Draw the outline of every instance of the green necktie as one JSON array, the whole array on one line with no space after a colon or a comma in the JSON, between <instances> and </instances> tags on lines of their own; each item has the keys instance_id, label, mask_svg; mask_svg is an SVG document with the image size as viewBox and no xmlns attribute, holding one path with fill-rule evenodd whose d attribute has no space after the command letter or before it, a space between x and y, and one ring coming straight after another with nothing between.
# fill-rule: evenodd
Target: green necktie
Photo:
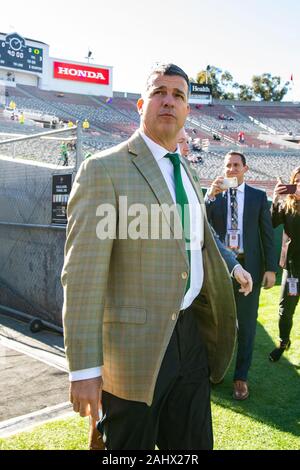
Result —
<instances>
[{"instance_id":1,"label":"green necktie","mask_svg":"<svg viewBox=\"0 0 300 470\"><path fill-rule=\"evenodd\" d=\"M170 159L173 165L174 169L175 190L176 198L176 202L181 208L181 220L185 238L186 249L188 257L189 262L189 266L191 266L190 236L190 217L188 207L189 202L187 196L183 183L181 175L180 163L180 159L179 154L175 153L169 153L164 156ZM187 292L190 286L190 276L189 274L186 288L185 293Z\"/></svg>"}]
</instances>

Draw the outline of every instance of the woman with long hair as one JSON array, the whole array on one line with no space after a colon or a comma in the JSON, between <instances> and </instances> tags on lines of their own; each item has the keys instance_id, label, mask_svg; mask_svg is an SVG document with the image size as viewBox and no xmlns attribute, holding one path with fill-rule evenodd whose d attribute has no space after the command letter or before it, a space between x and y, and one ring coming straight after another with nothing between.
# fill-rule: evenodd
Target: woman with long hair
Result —
<instances>
[{"instance_id":1,"label":"woman with long hair","mask_svg":"<svg viewBox=\"0 0 300 470\"><path fill-rule=\"evenodd\" d=\"M281 287L281 294L279 304L279 345L270 353L269 357L270 361L275 362L279 360L285 350L288 350L291 344L290 335L293 323L293 316L299 300L300 285L300 167L296 167L292 172L290 179L290 184L296 185L296 192L288 194L286 193L294 190L280 181L275 187L271 209L272 221L274 228L282 224L287 238L288 248L287 248L285 265L283 271Z\"/></svg>"}]
</instances>

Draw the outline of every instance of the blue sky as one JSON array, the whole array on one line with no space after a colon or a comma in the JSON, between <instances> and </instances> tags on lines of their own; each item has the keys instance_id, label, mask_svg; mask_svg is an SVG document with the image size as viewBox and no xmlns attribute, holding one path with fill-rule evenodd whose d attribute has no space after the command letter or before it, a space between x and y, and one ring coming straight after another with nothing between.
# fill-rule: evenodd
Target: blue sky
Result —
<instances>
[{"instance_id":1,"label":"blue sky","mask_svg":"<svg viewBox=\"0 0 300 470\"><path fill-rule=\"evenodd\" d=\"M286 82L293 73L294 85L288 96L290 100L300 100L300 72L298 64L298 52L300 48L300 2L293 0L161 0L88 0L80 2L73 0L52 0L48 2L29 0L15 0L1 4L0 31L6 33L15 31L24 36L42 41L50 45L50 55L53 57L83 61L89 48L93 53L94 63L101 65L110 65L114 67L114 90L140 92L146 75L152 63L158 61L171 61L179 65L192 77L200 70L210 64L231 72L235 80L241 83L250 83L251 75L269 72L274 75L280 75Z\"/></svg>"}]
</instances>

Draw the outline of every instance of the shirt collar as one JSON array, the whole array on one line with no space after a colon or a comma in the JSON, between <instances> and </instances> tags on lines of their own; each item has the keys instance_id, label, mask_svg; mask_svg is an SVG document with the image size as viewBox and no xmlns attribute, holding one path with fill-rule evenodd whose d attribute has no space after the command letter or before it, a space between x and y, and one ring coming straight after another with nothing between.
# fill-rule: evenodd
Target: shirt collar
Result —
<instances>
[{"instance_id":1,"label":"shirt collar","mask_svg":"<svg viewBox=\"0 0 300 470\"><path fill-rule=\"evenodd\" d=\"M145 135L145 133L140 130L138 131L145 142L157 162L159 162L167 153L171 153L169 151L152 140L152 139ZM179 148L177 145L176 151L179 155L180 153Z\"/></svg>"},{"instance_id":2,"label":"shirt collar","mask_svg":"<svg viewBox=\"0 0 300 470\"><path fill-rule=\"evenodd\" d=\"M245 182L244 182L237 187L237 191L241 192L242 193L246 192L245 191Z\"/></svg>"}]
</instances>

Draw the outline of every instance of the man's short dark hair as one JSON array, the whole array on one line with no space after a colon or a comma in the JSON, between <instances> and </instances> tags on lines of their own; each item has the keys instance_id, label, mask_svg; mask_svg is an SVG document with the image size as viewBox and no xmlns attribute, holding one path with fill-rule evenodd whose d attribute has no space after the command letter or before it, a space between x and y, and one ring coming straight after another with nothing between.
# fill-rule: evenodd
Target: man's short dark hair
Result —
<instances>
[{"instance_id":1,"label":"man's short dark hair","mask_svg":"<svg viewBox=\"0 0 300 470\"><path fill-rule=\"evenodd\" d=\"M150 85L150 81L153 75L159 74L163 75L174 76L181 76L186 81L188 88L188 93L189 95L190 84L189 79L187 75L181 68L176 65L172 63L165 64L163 63L155 64L152 68L149 75L148 75L146 83L146 91L149 89Z\"/></svg>"},{"instance_id":2,"label":"man's short dark hair","mask_svg":"<svg viewBox=\"0 0 300 470\"><path fill-rule=\"evenodd\" d=\"M240 156L243 166L246 166L247 162L246 164L246 159L244 155L245 154L241 154L243 153L236 151L232 150L228 152L225 156L225 158L232 155L236 155Z\"/></svg>"}]
</instances>

